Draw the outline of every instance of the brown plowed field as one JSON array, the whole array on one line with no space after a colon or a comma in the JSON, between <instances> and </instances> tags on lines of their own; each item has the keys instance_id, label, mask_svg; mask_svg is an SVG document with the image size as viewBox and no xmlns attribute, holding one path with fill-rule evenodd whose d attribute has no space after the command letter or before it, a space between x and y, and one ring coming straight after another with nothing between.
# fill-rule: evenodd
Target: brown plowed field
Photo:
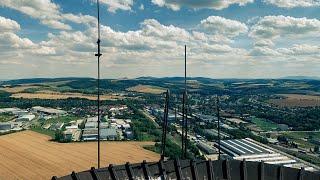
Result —
<instances>
[{"instance_id":1,"label":"brown plowed field","mask_svg":"<svg viewBox=\"0 0 320 180\"><path fill-rule=\"evenodd\" d=\"M285 97L282 99L270 99L269 102L278 106L283 107L311 107L320 106L320 96L309 95L291 94L280 94L278 95Z\"/></svg>"},{"instance_id":2,"label":"brown plowed field","mask_svg":"<svg viewBox=\"0 0 320 180\"><path fill-rule=\"evenodd\" d=\"M51 179L52 175L61 176L69 174L73 171L80 171L87 170L93 166L97 166L97 142L77 143L59 143L48 141L50 137L30 131L24 131L22 132L1 136L0 137L0 180L15 179L25 179L29 180L44 179ZM101 162L102 166L106 166L109 164L123 164L128 161L132 163L137 162L142 162L142 160L153 161L159 160L159 155L150 151L145 150L140 146L153 144L153 142L101 142Z\"/></svg>"},{"instance_id":3,"label":"brown plowed field","mask_svg":"<svg viewBox=\"0 0 320 180\"><path fill-rule=\"evenodd\" d=\"M160 94L166 92L166 89L165 89L161 87L146 85L139 85L125 89L128 91L131 91L143 93L158 94Z\"/></svg>"}]
</instances>

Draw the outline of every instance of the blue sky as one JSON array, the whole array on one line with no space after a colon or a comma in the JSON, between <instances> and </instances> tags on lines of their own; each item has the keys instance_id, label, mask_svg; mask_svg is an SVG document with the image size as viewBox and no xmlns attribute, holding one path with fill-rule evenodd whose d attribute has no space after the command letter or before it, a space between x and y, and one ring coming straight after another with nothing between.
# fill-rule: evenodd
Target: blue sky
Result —
<instances>
[{"instance_id":1,"label":"blue sky","mask_svg":"<svg viewBox=\"0 0 320 180\"><path fill-rule=\"evenodd\" d=\"M183 50L185 43L188 48L188 75L218 78L273 78L298 75L315 76L320 76L320 12L320 0L314 0L171 0L101 0L102 40L102 77L107 78L112 78L148 76L183 76ZM1 0L0 5L0 79L8 79L34 77L62 77L69 76L96 77L96 60L94 56L96 49L96 0Z\"/></svg>"}]
</instances>

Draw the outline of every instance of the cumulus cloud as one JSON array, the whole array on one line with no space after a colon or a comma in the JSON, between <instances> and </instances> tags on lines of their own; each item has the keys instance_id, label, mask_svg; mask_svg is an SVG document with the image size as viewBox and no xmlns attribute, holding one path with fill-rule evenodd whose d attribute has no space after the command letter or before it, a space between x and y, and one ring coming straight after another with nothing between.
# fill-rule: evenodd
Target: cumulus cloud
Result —
<instances>
[{"instance_id":1,"label":"cumulus cloud","mask_svg":"<svg viewBox=\"0 0 320 180\"><path fill-rule=\"evenodd\" d=\"M256 24L252 26L250 31L249 36L258 39L274 39L282 37L290 37L294 36L295 38L300 37L304 37L312 35L316 35L320 33L320 21L317 19L297 18L288 16L284 16L280 15L281 16L266 16L260 19Z\"/></svg>"},{"instance_id":2,"label":"cumulus cloud","mask_svg":"<svg viewBox=\"0 0 320 180\"><path fill-rule=\"evenodd\" d=\"M0 32L2 32L15 31L20 30L20 26L16 21L2 17L0 15Z\"/></svg>"},{"instance_id":3,"label":"cumulus cloud","mask_svg":"<svg viewBox=\"0 0 320 180\"><path fill-rule=\"evenodd\" d=\"M55 53L53 49L51 49L48 47L37 44L33 42L30 39L26 38L20 37L15 33L20 30L20 25L15 21L0 16L0 48L1 54L2 52L4 56L8 56L8 52L13 53L11 54L18 53L20 58L21 57L26 53L42 55L46 55L53 54Z\"/></svg>"},{"instance_id":4,"label":"cumulus cloud","mask_svg":"<svg viewBox=\"0 0 320 180\"><path fill-rule=\"evenodd\" d=\"M320 47L315 45L305 44L294 44L292 47L288 48L279 48L278 51L279 52L283 54L293 56L314 55L320 55Z\"/></svg>"},{"instance_id":5,"label":"cumulus cloud","mask_svg":"<svg viewBox=\"0 0 320 180\"><path fill-rule=\"evenodd\" d=\"M284 8L288 8L303 7L309 7L320 6L320 1L318 0L264 0L265 3L273 5Z\"/></svg>"},{"instance_id":6,"label":"cumulus cloud","mask_svg":"<svg viewBox=\"0 0 320 180\"><path fill-rule=\"evenodd\" d=\"M255 1L253 0L196 0L198 1L192 0L183 0L185 1L177 0L151 0L152 3L158 6L162 7L166 7L175 11L180 10L181 7L186 7L196 9L205 9L203 8L219 10L229 7L230 5L237 4L240 6L243 6L247 4L247 3L251 3Z\"/></svg>"},{"instance_id":7,"label":"cumulus cloud","mask_svg":"<svg viewBox=\"0 0 320 180\"><path fill-rule=\"evenodd\" d=\"M248 31L248 27L245 24L235 20L226 19L226 18L218 16L209 16L209 17L201 21L200 26L200 27L208 33L211 34L223 34L229 37L234 37L247 32Z\"/></svg>"},{"instance_id":8,"label":"cumulus cloud","mask_svg":"<svg viewBox=\"0 0 320 180\"><path fill-rule=\"evenodd\" d=\"M62 22L61 21L62 18L59 11L59 6L49 0L18 0L20 1L14 0L4 0L0 1L0 6L2 6L10 8L18 11L27 15L31 16L32 18L39 19L41 23L50 27L57 29L61 29L70 30L71 28L70 26Z\"/></svg>"},{"instance_id":9,"label":"cumulus cloud","mask_svg":"<svg viewBox=\"0 0 320 180\"><path fill-rule=\"evenodd\" d=\"M134 31L128 31L124 32L115 30L108 26L102 25L101 30L102 53L109 55L101 57L107 59L105 66L116 68L124 67L136 67L140 64L151 67L156 66L162 66L170 64L173 67L180 62L181 57L183 57L183 48L186 43L188 47L188 56L194 60L193 62L201 63L205 60L209 62L213 59L220 60L225 56L231 58L237 56L246 55L247 51L243 49L233 47L229 38L221 34L217 35L212 34L208 34L204 32L192 31L172 25L165 25L154 19L147 19L140 23L140 28ZM40 43L40 45L51 48L45 49L56 54L46 60L52 62L56 61L60 63L62 58L69 63L92 63L92 59L96 48L96 40L97 28L94 26L88 26L86 31L63 31L53 34L48 34L48 40Z\"/></svg>"},{"instance_id":10,"label":"cumulus cloud","mask_svg":"<svg viewBox=\"0 0 320 180\"><path fill-rule=\"evenodd\" d=\"M103 4L107 5L108 9L108 11L114 13L118 10L131 11L132 9L133 4L133 0L101 0L100 2Z\"/></svg>"},{"instance_id":11,"label":"cumulus cloud","mask_svg":"<svg viewBox=\"0 0 320 180\"><path fill-rule=\"evenodd\" d=\"M97 19L95 17L88 15L82 15L81 13L76 15L74 14L69 13L67 14L62 14L63 19L66 20L76 23L81 24L85 24L91 26L95 26L97 23Z\"/></svg>"},{"instance_id":12,"label":"cumulus cloud","mask_svg":"<svg viewBox=\"0 0 320 180\"><path fill-rule=\"evenodd\" d=\"M290 47L286 47L276 48L274 49L270 47L264 47L266 46L261 47L257 46L252 49L250 53L251 56L275 56L279 58L282 57L289 58L299 56L309 57L314 56L320 56L320 47L315 45L305 44L295 44Z\"/></svg>"},{"instance_id":13,"label":"cumulus cloud","mask_svg":"<svg viewBox=\"0 0 320 180\"><path fill-rule=\"evenodd\" d=\"M54 29L65 30L71 30L72 28L69 24L65 23L66 20L71 21L76 23L91 24L92 24L92 22L95 18L91 16L87 15L77 14L79 15L69 14L64 14L60 12L60 7L56 4L50 0L1 0L0 2L0 6L1 6L13 9L18 11L40 21L43 25L45 25Z\"/></svg>"}]
</instances>

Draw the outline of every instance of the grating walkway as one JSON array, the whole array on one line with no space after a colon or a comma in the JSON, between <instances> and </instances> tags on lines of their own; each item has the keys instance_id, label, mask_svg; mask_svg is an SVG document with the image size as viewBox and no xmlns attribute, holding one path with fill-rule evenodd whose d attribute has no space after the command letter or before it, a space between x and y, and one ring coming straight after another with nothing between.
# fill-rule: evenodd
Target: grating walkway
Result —
<instances>
[{"instance_id":1,"label":"grating walkway","mask_svg":"<svg viewBox=\"0 0 320 180\"><path fill-rule=\"evenodd\" d=\"M146 179L175 179L180 180L184 179L201 180L320 180L320 176L319 172L310 172L303 169L296 169L280 166L268 164L261 162L251 162L232 160L222 160L212 161L196 160L198 161L190 160L179 160L175 160L152 162L147 163L145 160L141 163L120 165L116 166L110 165L105 168L97 169L91 168L91 170L77 173L73 172L69 175L58 178L53 176L52 180L103 180L107 179L114 180L122 180L129 179L127 180Z\"/></svg>"}]
</instances>

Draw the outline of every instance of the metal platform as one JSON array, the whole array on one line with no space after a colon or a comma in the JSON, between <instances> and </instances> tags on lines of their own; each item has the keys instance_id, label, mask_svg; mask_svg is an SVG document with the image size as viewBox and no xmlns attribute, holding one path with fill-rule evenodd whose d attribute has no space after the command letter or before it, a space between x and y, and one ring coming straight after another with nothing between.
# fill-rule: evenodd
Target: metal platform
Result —
<instances>
[{"instance_id":1,"label":"metal platform","mask_svg":"<svg viewBox=\"0 0 320 180\"><path fill-rule=\"evenodd\" d=\"M175 179L180 180L184 179L201 180L320 180L320 176L319 172L310 172L303 169L297 169L262 163L264 162L251 162L232 160L222 160L212 161L196 160L198 161L190 160L181 160L178 159L174 160L154 162L149 162L143 161L142 163L118 165L116 166L110 165L104 168L98 169L91 168L91 170L76 173L75 171L71 174L60 178L54 177L51 179L56 180L119 180L158 179Z\"/></svg>"}]
</instances>

